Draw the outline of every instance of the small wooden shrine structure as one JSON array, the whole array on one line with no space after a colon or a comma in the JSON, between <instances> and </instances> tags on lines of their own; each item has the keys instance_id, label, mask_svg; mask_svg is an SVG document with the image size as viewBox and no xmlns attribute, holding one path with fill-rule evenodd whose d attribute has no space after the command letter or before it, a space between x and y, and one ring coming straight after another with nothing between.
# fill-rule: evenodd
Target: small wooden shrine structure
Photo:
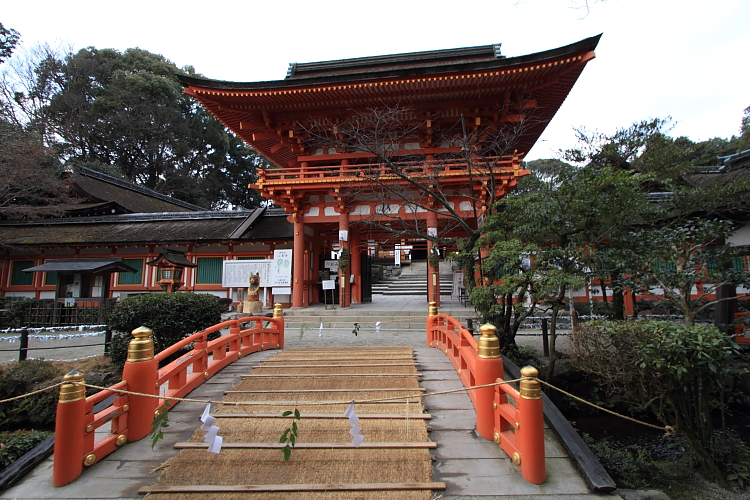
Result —
<instances>
[{"instance_id":1,"label":"small wooden shrine structure","mask_svg":"<svg viewBox=\"0 0 750 500\"><path fill-rule=\"evenodd\" d=\"M122 258L81 258L79 259L50 259L43 264L25 269L24 273L57 273L53 313L53 324L57 324L61 306L67 306L74 307L78 305L99 306L99 322L104 322L106 316L105 305L110 296L109 291L111 273L137 273L136 269L124 263Z\"/></svg>"},{"instance_id":2,"label":"small wooden shrine structure","mask_svg":"<svg viewBox=\"0 0 750 500\"><path fill-rule=\"evenodd\" d=\"M362 254L368 254L384 241L397 251L401 246L412 247L428 257L438 239L461 234L461 223L477 229L488 206L516 186L519 177L529 173L520 166L524 154L530 150L565 99L587 63L593 59L599 35L558 49L507 59L496 45L290 65L286 80L244 83L180 76L186 93L196 98L210 113L273 163L260 171L257 183L250 186L290 214L289 219L294 225L292 306L303 306L319 300L316 288L326 258L332 250L347 250L348 266L338 265L341 307L363 300ZM438 275L434 259L430 259L427 301L440 302ZM418 201L411 203L406 196L416 181L427 187ZM414 233L432 236L415 242Z\"/></svg>"}]
</instances>

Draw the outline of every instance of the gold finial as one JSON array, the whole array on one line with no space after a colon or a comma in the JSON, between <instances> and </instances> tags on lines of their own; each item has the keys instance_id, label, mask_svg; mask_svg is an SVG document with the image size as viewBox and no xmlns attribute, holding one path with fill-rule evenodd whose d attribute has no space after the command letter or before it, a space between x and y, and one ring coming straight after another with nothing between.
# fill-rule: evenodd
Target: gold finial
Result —
<instances>
[{"instance_id":1,"label":"gold finial","mask_svg":"<svg viewBox=\"0 0 750 500\"><path fill-rule=\"evenodd\" d=\"M537 369L531 366L526 366L520 370L521 376L528 378L524 380L519 381L519 392L522 398L529 399L541 399L541 385L537 377L538 377L539 373Z\"/></svg>"},{"instance_id":2,"label":"gold finial","mask_svg":"<svg viewBox=\"0 0 750 500\"><path fill-rule=\"evenodd\" d=\"M85 399L85 387L78 384L84 382L84 374L76 369L63 376L64 383L60 386L59 402L71 402Z\"/></svg>"},{"instance_id":3,"label":"gold finial","mask_svg":"<svg viewBox=\"0 0 750 500\"><path fill-rule=\"evenodd\" d=\"M150 337L153 331L145 326L141 326L130 333L134 337L130 342L128 346L128 351L127 362L137 362L150 360L154 358L154 345L153 341Z\"/></svg>"},{"instance_id":4,"label":"gold finial","mask_svg":"<svg viewBox=\"0 0 750 500\"><path fill-rule=\"evenodd\" d=\"M280 303L276 303L274 304L273 317L275 318L279 318L283 317L283 313L282 304Z\"/></svg>"},{"instance_id":5,"label":"gold finial","mask_svg":"<svg viewBox=\"0 0 750 500\"><path fill-rule=\"evenodd\" d=\"M434 302L429 302L428 307L428 316L437 316L438 312L437 303L433 301Z\"/></svg>"},{"instance_id":6,"label":"gold finial","mask_svg":"<svg viewBox=\"0 0 750 500\"><path fill-rule=\"evenodd\" d=\"M500 345L498 337L496 335L497 328L493 325L489 324L485 324L479 327L479 331L481 332L481 336L476 343L478 344L477 351L478 357L483 358L492 359L500 357Z\"/></svg>"}]
</instances>

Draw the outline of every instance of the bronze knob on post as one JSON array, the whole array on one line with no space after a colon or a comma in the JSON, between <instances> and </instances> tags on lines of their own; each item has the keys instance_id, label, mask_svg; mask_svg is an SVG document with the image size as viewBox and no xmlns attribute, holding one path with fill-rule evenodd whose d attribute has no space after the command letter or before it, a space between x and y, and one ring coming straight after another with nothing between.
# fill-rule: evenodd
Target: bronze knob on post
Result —
<instances>
[{"instance_id":1,"label":"bronze knob on post","mask_svg":"<svg viewBox=\"0 0 750 500\"><path fill-rule=\"evenodd\" d=\"M428 316L437 316L438 314L437 302L429 302L428 307Z\"/></svg>"},{"instance_id":2,"label":"bronze knob on post","mask_svg":"<svg viewBox=\"0 0 750 500\"><path fill-rule=\"evenodd\" d=\"M487 359L500 358L500 345L498 337L496 335L497 328L493 325L489 324L484 324L479 328L481 335L477 342L477 353L478 357Z\"/></svg>"},{"instance_id":3,"label":"bronze knob on post","mask_svg":"<svg viewBox=\"0 0 750 500\"><path fill-rule=\"evenodd\" d=\"M526 399L541 399L541 384L537 378L539 374L538 370L531 366L526 366L520 370L521 376L528 378L524 380L519 381L519 392L521 396Z\"/></svg>"},{"instance_id":4,"label":"bronze knob on post","mask_svg":"<svg viewBox=\"0 0 750 500\"><path fill-rule=\"evenodd\" d=\"M142 326L130 332L133 337L128 346L128 351L127 362L133 362L146 361L154 358L154 345L153 341L150 337L153 331L146 327Z\"/></svg>"},{"instance_id":5,"label":"bronze knob on post","mask_svg":"<svg viewBox=\"0 0 750 500\"><path fill-rule=\"evenodd\" d=\"M77 383L84 383L84 374L77 370L73 370L64 376L63 379L65 383L60 386L59 398L59 402L71 402L85 399L85 387Z\"/></svg>"}]
</instances>

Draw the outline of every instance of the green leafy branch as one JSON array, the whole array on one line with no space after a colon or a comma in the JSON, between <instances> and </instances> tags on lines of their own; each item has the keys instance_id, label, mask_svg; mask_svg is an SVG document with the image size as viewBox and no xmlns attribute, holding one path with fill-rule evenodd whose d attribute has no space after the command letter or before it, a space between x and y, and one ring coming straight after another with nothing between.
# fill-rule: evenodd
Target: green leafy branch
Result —
<instances>
[{"instance_id":1,"label":"green leafy branch","mask_svg":"<svg viewBox=\"0 0 750 500\"><path fill-rule=\"evenodd\" d=\"M300 327L300 331L299 338L301 340L306 332L310 329L309 325L307 323L303 323Z\"/></svg>"},{"instance_id":2,"label":"green leafy branch","mask_svg":"<svg viewBox=\"0 0 750 500\"><path fill-rule=\"evenodd\" d=\"M293 418L291 427L285 429L280 438L279 443L282 444L287 443L282 449L285 461L290 460L292 449L295 445L298 434L298 426L295 420L300 421L301 419L299 410L295 408L294 411L286 411L282 413L282 417L294 416Z\"/></svg>"},{"instance_id":3,"label":"green leafy branch","mask_svg":"<svg viewBox=\"0 0 750 500\"><path fill-rule=\"evenodd\" d=\"M157 414L152 423L152 430L150 434L152 441L151 449L153 450L155 446L163 437L163 428L169 427L168 420L168 410L171 405L170 401L165 401L164 407L157 412Z\"/></svg>"}]
</instances>

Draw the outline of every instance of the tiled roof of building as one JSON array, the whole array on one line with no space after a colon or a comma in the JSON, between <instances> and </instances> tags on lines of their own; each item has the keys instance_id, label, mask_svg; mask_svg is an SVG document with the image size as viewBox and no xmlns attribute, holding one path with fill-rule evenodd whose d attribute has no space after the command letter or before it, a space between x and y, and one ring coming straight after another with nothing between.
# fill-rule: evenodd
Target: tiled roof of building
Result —
<instances>
[{"instance_id":1,"label":"tiled roof of building","mask_svg":"<svg viewBox=\"0 0 750 500\"><path fill-rule=\"evenodd\" d=\"M148 188L110 176L94 170L83 167L76 167L72 179L82 193L92 199L96 199L105 202L115 202L132 213L192 211L201 211L205 208L168 196Z\"/></svg>"},{"instance_id":2,"label":"tiled roof of building","mask_svg":"<svg viewBox=\"0 0 750 500\"><path fill-rule=\"evenodd\" d=\"M235 82L215 80L179 75L182 85L199 85L217 89L238 90L261 90L353 81L361 81L428 74L453 73L459 71L468 71L497 69L551 59L583 50L593 50L598 43L601 35L597 35L563 47L527 55L508 58L500 54L500 44L475 47L441 50L308 63L291 63L285 80L258 82Z\"/></svg>"},{"instance_id":3,"label":"tiled roof of building","mask_svg":"<svg viewBox=\"0 0 750 500\"><path fill-rule=\"evenodd\" d=\"M259 241L275 241L293 239L292 226L286 219L287 214L278 210L257 209L253 211L227 211L175 212L126 214L109 216L42 219L27 221L0 221L0 246L14 247L67 246L121 244L163 244ZM237 230L247 219L253 217L257 219L239 234Z\"/></svg>"}]
</instances>

